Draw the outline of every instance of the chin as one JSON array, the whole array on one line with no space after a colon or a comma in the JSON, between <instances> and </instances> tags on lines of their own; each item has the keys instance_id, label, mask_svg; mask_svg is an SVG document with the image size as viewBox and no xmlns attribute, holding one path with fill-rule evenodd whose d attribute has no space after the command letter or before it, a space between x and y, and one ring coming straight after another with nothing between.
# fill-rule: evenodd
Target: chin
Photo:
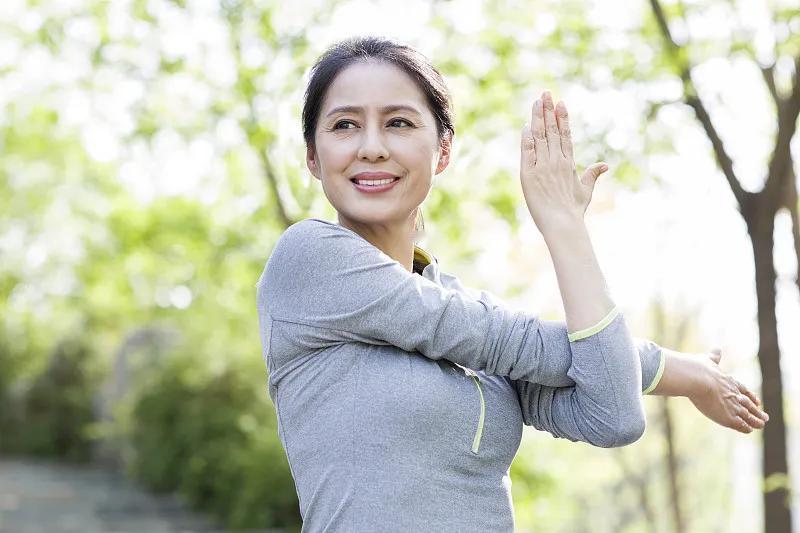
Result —
<instances>
[{"instance_id":1,"label":"chin","mask_svg":"<svg viewBox=\"0 0 800 533\"><path fill-rule=\"evenodd\" d=\"M403 221L414 219L413 214L413 210L405 214L398 214L394 217L393 214L382 211L366 212L366 211L347 213L340 212L340 218L343 217L348 221L355 224L368 225L384 225L401 223Z\"/></svg>"}]
</instances>

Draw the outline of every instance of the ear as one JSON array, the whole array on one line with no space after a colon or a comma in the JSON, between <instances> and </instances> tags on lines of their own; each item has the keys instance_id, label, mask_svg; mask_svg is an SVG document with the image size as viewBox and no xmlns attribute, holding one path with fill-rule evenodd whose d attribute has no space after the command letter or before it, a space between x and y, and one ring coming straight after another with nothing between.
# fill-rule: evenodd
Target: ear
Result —
<instances>
[{"instance_id":1,"label":"ear","mask_svg":"<svg viewBox=\"0 0 800 533\"><path fill-rule=\"evenodd\" d=\"M439 158L436 169L434 174L439 174L448 166L452 144L452 135L448 132L440 142L440 148L439 146L440 153Z\"/></svg>"},{"instance_id":2,"label":"ear","mask_svg":"<svg viewBox=\"0 0 800 533\"><path fill-rule=\"evenodd\" d=\"M312 174L315 178L320 179L320 173L314 147L312 146L306 146L306 160L307 166Z\"/></svg>"}]
</instances>

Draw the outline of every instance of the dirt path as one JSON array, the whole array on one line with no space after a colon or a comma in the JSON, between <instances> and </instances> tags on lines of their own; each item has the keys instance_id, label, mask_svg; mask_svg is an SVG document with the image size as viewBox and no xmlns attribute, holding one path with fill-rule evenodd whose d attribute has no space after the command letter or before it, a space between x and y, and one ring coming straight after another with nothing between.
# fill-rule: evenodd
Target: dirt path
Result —
<instances>
[{"instance_id":1,"label":"dirt path","mask_svg":"<svg viewBox=\"0 0 800 533\"><path fill-rule=\"evenodd\" d=\"M88 533L112 531L117 532L145 532L150 533L184 531L224 531L212 526L212 521L189 510L175 497L148 494L121 475L95 466L84 467L41 461L0 458L0 532L19 533L78 531Z\"/></svg>"}]
</instances>

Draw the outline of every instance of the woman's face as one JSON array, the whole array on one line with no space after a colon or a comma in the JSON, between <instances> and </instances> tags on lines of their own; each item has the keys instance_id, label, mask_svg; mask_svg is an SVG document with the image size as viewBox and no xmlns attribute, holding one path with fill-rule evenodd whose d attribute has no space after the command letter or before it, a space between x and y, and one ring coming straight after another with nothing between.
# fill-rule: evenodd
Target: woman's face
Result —
<instances>
[{"instance_id":1,"label":"woman's face","mask_svg":"<svg viewBox=\"0 0 800 533\"><path fill-rule=\"evenodd\" d=\"M315 133L316 151L309 147L307 153L307 164L313 175L321 181L325 195L338 212L340 223L347 226L389 226L410 223L412 227L417 208L429 194L433 175L443 171L449 160L450 138L439 141L435 119L427 105L424 94L403 70L385 62L359 61L347 67L338 74L325 95ZM391 187L381 186L371 189L369 184L359 185L353 181L360 173L383 173L387 175L361 176L370 179L392 177L398 178Z\"/></svg>"}]
</instances>

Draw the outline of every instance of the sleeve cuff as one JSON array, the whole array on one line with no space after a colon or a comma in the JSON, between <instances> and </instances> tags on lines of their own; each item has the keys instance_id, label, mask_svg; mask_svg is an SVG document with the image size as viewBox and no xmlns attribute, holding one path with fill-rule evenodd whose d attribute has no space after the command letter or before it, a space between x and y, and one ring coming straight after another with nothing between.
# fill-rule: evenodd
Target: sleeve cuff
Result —
<instances>
[{"instance_id":1,"label":"sleeve cuff","mask_svg":"<svg viewBox=\"0 0 800 533\"><path fill-rule=\"evenodd\" d=\"M585 338L595 334L601 331L609 325L619 313L617 306L613 306L615 307L597 324L588 328L571 333L568 333L568 340L571 342Z\"/></svg>"},{"instance_id":2,"label":"sleeve cuff","mask_svg":"<svg viewBox=\"0 0 800 533\"><path fill-rule=\"evenodd\" d=\"M664 371L666 355L663 347L660 351L660 360L658 369L652 381L648 387L643 391L643 395L649 394L659 383Z\"/></svg>"}]
</instances>

